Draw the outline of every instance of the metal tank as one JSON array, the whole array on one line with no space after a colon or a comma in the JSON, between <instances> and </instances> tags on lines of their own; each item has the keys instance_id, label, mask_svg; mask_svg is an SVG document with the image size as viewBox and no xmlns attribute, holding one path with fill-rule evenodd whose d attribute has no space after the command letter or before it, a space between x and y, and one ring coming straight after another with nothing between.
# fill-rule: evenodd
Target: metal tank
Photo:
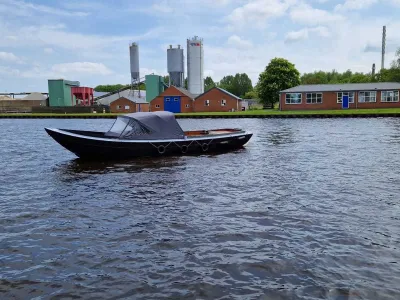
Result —
<instances>
[{"instance_id":1,"label":"metal tank","mask_svg":"<svg viewBox=\"0 0 400 300\"><path fill-rule=\"evenodd\" d=\"M132 43L129 48L130 54L130 65L131 79L131 83L133 84L138 82L140 78L139 71L139 48L137 43Z\"/></svg>"},{"instance_id":2,"label":"metal tank","mask_svg":"<svg viewBox=\"0 0 400 300\"><path fill-rule=\"evenodd\" d=\"M172 85L179 87L183 87L184 85L184 54L183 49L180 48L179 44L177 48L173 48L171 44L168 50L167 48L167 70L169 74L169 80L170 78L169 84Z\"/></svg>"},{"instance_id":3,"label":"metal tank","mask_svg":"<svg viewBox=\"0 0 400 300\"><path fill-rule=\"evenodd\" d=\"M203 73L204 65L204 60L203 39L196 36L190 39L187 39L187 53L188 85L188 89L192 94L197 95L204 93L204 77Z\"/></svg>"}]
</instances>

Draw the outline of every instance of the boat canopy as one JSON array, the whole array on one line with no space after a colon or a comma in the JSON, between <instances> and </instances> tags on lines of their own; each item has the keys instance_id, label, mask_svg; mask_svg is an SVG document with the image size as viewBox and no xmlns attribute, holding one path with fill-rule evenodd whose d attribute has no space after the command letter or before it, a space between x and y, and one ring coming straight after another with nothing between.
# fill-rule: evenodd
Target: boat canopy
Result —
<instances>
[{"instance_id":1,"label":"boat canopy","mask_svg":"<svg viewBox=\"0 0 400 300\"><path fill-rule=\"evenodd\" d=\"M121 139L183 139L185 135L182 129L176 120L173 113L164 111L160 111L156 112L139 112L118 116L117 119L109 131L105 133L105 136L110 137L115 137Z\"/></svg>"}]
</instances>

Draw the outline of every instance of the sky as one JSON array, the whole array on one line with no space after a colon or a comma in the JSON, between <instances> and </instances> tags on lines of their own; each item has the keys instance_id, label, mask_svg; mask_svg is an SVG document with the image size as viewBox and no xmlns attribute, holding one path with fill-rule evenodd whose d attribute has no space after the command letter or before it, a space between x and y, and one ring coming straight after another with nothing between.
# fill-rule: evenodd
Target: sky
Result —
<instances>
[{"instance_id":1,"label":"sky","mask_svg":"<svg viewBox=\"0 0 400 300\"><path fill-rule=\"evenodd\" d=\"M80 81L81 86L94 87L100 84L130 83L129 56L129 44L136 41L139 45L140 77L153 73L161 75L167 75L167 49L171 43L174 47L179 44L186 50L186 40L194 36L204 38L204 64L205 76L210 76L217 82L224 76L239 73L247 73L255 86L259 75L273 57L282 57L292 62L301 73L325 70L369 72L374 62L378 72L381 64L382 25L387 25L386 66L393 60L396 48L400 46L400 0L154 0L70 0L66 1L48 0L0 0L0 92L48 92L47 80L57 78Z\"/></svg>"}]
</instances>

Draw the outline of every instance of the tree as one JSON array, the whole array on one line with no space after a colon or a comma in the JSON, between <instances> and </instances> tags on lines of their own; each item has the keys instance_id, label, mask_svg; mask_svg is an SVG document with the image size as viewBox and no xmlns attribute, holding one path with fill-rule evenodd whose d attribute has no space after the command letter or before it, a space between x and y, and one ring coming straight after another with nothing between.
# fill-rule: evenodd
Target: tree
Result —
<instances>
[{"instance_id":1,"label":"tree","mask_svg":"<svg viewBox=\"0 0 400 300\"><path fill-rule=\"evenodd\" d=\"M253 88L251 80L246 73L238 73L234 76L232 75L224 76L218 84L218 88L219 87L226 90L231 93L239 97L244 97L245 94L253 90Z\"/></svg>"},{"instance_id":2,"label":"tree","mask_svg":"<svg viewBox=\"0 0 400 300\"><path fill-rule=\"evenodd\" d=\"M273 58L270 62L266 67L264 71L259 76L259 81L257 86L259 97L264 107L268 106L272 108L275 103L279 101L279 91L290 88L296 86L300 84L300 75L299 71L295 67L295 65L291 63L287 60L283 58Z\"/></svg>"},{"instance_id":3,"label":"tree","mask_svg":"<svg viewBox=\"0 0 400 300\"><path fill-rule=\"evenodd\" d=\"M234 78L233 83L233 91L232 93L240 97L244 97L245 94L253 90L253 88L251 80L246 73L240 73L242 74L237 73Z\"/></svg>"},{"instance_id":4,"label":"tree","mask_svg":"<svg viewBox=\"0 0 400 300\"><path fill-rule=\"evenodd\" d=\"M232 93L234 82L234 76L230 75L226 76L225 76L219 81L218 86L219 87L228 91Z\"/></svg>"},{"instance_id":5,"label":"tree","mask_svg":"<svg viewBox=\"0 0 400 300\"><path fill-rule=\"evenodd\" d=\"M255 89L251 90L253 91L246 92L244 96L242 97L245 99L258 99L258 95Z\"/></svg>"},{"instance_id":6,"label":"tree","mask_svg":"<svg viewBox=\"0 0 400 300\"><path fill-rule=\"evenodd\" d=\"M207 76L204 81L204 91L207 91L216 86L215 82L213 80L210 76Z\"/></svg>"},{"instance_id":7,"label":"tree","mask_svg":"<svg viewBox=\"0 0 400 300\"><path fill-rule=\"evenodd\" d=\"M165 75L167 76L163 76L163 80L166 85L169 85L169 75Z\"/></svg>"},{"instance_id":8,"label":"tree","mask_svg":"<svg viewBox=\"0 0 400 300\"><path fill-rule=\"evenodd\" d=\"M94 88L95 91L98 92L115 92L123 88L131 86L128 84L124 85L120 84L116 84L114 85L99 85Z\"/></svg>"}]
</instances>

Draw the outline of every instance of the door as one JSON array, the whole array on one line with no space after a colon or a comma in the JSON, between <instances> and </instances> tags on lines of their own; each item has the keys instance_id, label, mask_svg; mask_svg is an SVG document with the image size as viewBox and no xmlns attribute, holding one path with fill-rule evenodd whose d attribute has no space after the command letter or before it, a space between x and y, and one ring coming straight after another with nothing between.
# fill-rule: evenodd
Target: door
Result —
<instances>
[{"instance_id":1,"label":"door","mask_svg":"<svg viewBox=\"0 0 400 300\"><path fill-rule=\"evenodd\" d=\"M342 108L344 109L348 109L349 107L349 96L345 95L347 96L343 95L342 98Z\"/></svg>"},{"instance_id":2,"label":"door","mask_svg":"<svg viewBox=\"0 0 400 300\"><path fill-rule=\"evenodd\" d=\"M167 111L174 113L180 113L181 111L181 97L179 96L165 96L164 99L164 110Z\"/></svg>"}]
</instances>

